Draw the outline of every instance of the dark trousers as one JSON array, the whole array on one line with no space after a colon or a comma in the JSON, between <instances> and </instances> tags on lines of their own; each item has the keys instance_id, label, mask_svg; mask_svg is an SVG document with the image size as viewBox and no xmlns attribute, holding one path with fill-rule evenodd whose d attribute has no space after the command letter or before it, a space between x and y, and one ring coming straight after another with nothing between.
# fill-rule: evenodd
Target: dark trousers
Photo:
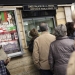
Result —
<instances>
[{"instance_id":1,"label":"dark trousers","mask_svg":"<svg viewBox=\"0 0 75 75\"><path fill-rule=\"evenodd\" d=\"M6 69L7 75L10 75L10 73L6 67Z\"/></svg>"},{"instance_id":2,"label":"dark trousers","mask_svg":"<svg viewBox=\"0 0 75 75\"><path fill-rule=\"evenodd\" d=\"M53 75L53 73L49 70L40 70L40 74L43 75Z\"/></svg>"}]
</instances>

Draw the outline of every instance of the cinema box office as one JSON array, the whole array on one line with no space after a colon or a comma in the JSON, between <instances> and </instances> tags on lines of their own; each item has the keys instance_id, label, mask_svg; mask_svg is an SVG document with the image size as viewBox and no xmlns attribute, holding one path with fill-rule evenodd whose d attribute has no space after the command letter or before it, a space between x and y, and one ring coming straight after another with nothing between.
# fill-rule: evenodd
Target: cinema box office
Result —
<instances>
[{"instance_id":1,"label":"cinema box office","mask_svg":"<svg viewBox=\"0 0 75 75\"><path fill-rule=\"evenodd\" d=\"M11 61L8 65L7 67L9 70L11 74L12 75L39 75L39 74L36 68L33 63L31 55L28 50L27 47L28 49L29 39L30 41L29 35L29 31L33 28L37 28L35 29L39 30L39 23L44 22L48 23L49 24L48 28L49 26L49 31L52 35L55 26L61 24L65 24L66 22L70 22L72 21L71 16L71 5L69 4L65 5L66 4L62 5L38 5L40 6L36 5L32 5L16 6L0 6L0 45L1 43L4 50L8 55L12 57Z\"/></svg>"}]
</instances>

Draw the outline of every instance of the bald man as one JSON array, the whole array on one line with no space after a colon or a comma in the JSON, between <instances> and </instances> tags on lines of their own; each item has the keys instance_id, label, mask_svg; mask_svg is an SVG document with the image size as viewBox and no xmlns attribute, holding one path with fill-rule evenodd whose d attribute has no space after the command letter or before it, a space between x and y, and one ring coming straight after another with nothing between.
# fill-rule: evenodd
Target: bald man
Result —
<instances>
[{"instance_id":1,"label":"bald man","mask_svg":"<svg viewBox=\"0 0 75 75\"><path fill-rule=\"evenodd\" d=\"M34 44L33 55L33 59L34 63L39 70L41 74L42 75L52 75L51 71L50 70L50 66L48 61L49 49L51 43L55 40L55 36L54 36L48 32L48 24L46 23L41 23L39 26L40 30L42 33L39 37L35 39Z\"/></svg>"}]
</instances>

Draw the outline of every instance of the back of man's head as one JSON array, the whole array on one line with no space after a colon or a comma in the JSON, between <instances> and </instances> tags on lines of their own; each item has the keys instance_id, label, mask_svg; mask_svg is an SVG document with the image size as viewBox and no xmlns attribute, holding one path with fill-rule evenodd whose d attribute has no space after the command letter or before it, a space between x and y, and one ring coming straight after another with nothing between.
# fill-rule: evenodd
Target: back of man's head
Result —
<instances>
[{"instance_id":1,"label":"back of man's head","mask_svg":"<svg viewBox=\"0 0 75 75\"><path fill-rule=\"evenodd\" d=\"M39 26L41 32L43 32L48 30L48 24L44 22L42 22Z\"/></svg>"}]
</instances>

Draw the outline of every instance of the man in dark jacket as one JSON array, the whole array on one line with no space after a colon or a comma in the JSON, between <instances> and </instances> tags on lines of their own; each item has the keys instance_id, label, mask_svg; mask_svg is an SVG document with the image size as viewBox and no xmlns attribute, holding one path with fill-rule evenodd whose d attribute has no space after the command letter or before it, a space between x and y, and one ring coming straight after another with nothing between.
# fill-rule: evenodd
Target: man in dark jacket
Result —
<instances>
[{"instance_id":1,"label":"man in dark jacket","mask_svg":"<svg viewBox=\"0 0 75 75\"><path fill-rule=\"evenodd\" d=\"M60 25L55 28L55 33L56 39L52 44L51 42L50 48L49 59L50 69L53 71L54 75L66 75L67 66L71 53L75 50L74 45L74 40L70 39L66 36L67 34L67 30L65 25Z\"/></svg>"}]
</instances>

